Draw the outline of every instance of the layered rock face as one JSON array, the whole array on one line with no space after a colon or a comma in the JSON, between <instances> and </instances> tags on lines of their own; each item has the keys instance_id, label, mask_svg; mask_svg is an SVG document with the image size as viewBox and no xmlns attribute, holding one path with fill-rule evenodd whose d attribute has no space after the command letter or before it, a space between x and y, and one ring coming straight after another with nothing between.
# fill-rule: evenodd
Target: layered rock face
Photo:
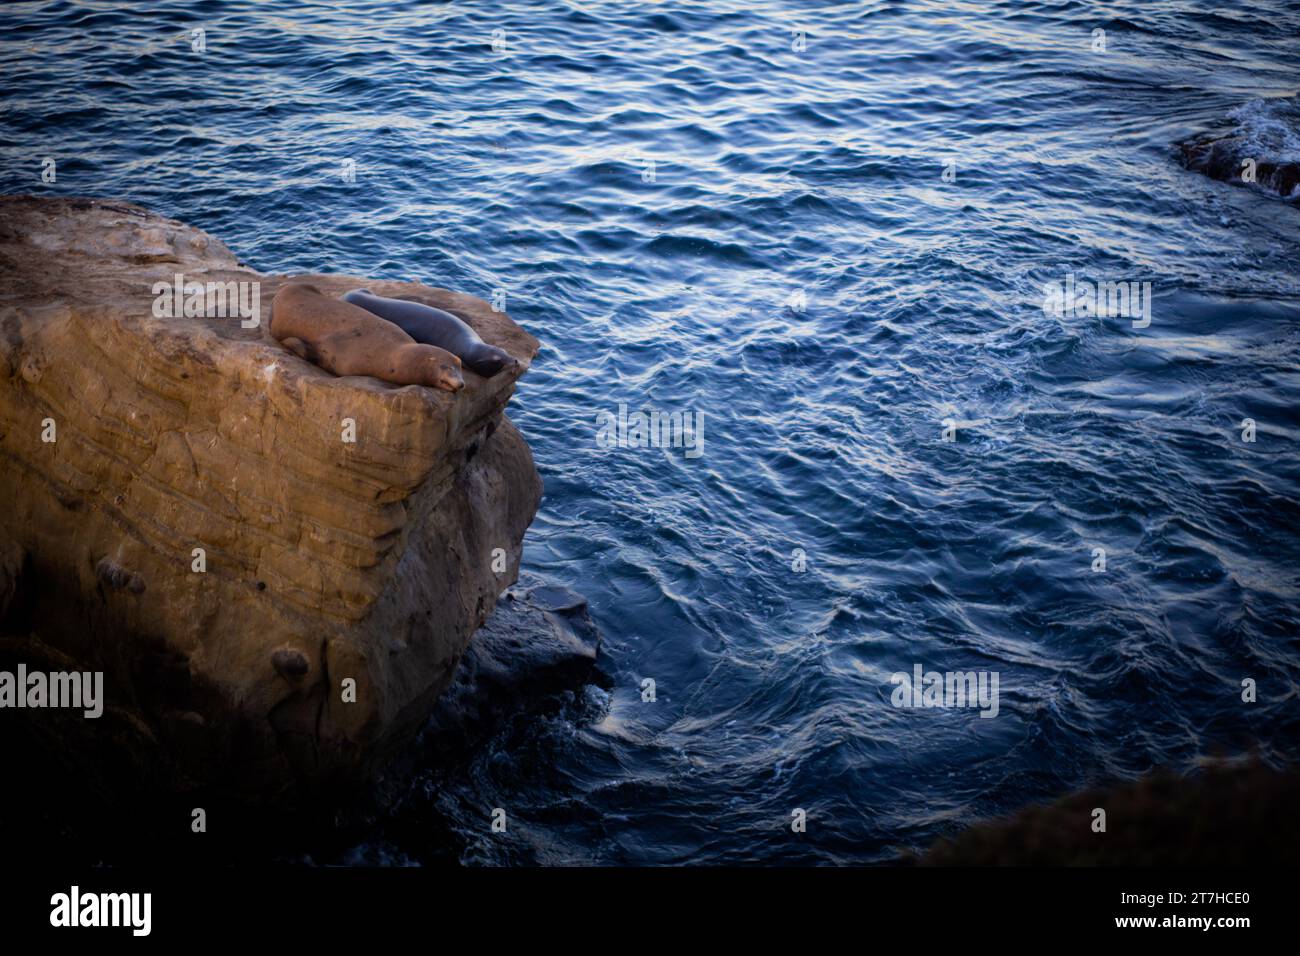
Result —
<instances>
[{"instance_id":1,"label":"layered rock face","mask_svg":"<svg viewBox=\"0 0 1300 956\"><path fill-rule=\"evenodd\" d=\"M379 295L415 299L454 313L522 363L487 380L468 372L459 394L330 374L291 354L269 336L271 299L288 276L262 275L242 266L221 242L192 228L119 202L0 196L0 539L9 631L33 635L89 670L103 670L110 706L123 709L177 766L185 783L222 783L262 797L369 772L418 727L447 683L470 638L517 575L521 541L540 500L541 486L528 448L502 411L538 348L536 340L478 298L424 286L344 276L302 276L331 296L364 285ZM198 300L185 282L217 289Z\"/></svg>"}]
</instances>

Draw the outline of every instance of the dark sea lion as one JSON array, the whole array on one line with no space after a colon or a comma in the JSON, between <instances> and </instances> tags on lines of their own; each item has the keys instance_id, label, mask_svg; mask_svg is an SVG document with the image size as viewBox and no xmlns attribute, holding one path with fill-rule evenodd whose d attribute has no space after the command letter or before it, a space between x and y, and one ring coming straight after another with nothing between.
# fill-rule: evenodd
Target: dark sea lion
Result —
<instances>
[{"instance_id":1,"label":"dark sea lion","mask_svg":"<svg viewBox=\"0 0 1300 956\"><path fill-rule=\"evenodd\" d=\"M398 326L415 341L444 349L459 357L465 366L483 377L492 377L506 367L517 364L516 360L503 350L484 342L470 326L457 317L443 310L412 301L377 296L365 288L348 292L342 297L344 301L365 309Z\"/></svg>"},{"instance_id":2,"label":"dark sea lion","mask_svg":"<svg viewBox=\"0 0 1300 956\"><path fill-rule=\"evenodd\" d=\"M464 387L460 359L444 349L418 343L397 326L359 307L323 294L314 286L304 283L289 283L280 288L272 300L271 335L296 354L339 376L361 375L374 377L398 385L420 385L455 392Z\"/></svg>"}]
</instances>

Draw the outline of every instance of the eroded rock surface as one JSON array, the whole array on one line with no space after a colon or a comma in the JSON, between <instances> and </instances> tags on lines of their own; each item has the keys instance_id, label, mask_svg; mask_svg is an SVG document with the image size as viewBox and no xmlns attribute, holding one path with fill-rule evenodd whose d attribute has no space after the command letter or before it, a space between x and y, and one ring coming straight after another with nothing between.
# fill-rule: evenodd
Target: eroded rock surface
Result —
<instances>
[{"instance_id":1,"label":"eroded rock surface","mask_svg":"<svg viewBox=\"0 0 1300 956\"><path fill-rule=\"evenodd\" d=\"M0 592L9 592L22 564L24 619L9 633L32 633L86 669L103 670L109 699L132 710L196 785L218 779L263 797L306 783L366 774L418 729L452 675L468 641L517 574L521 540L540 500L541 486L529 450L502 411L539 346L535 339L478 298L441 289L353 276L302 276L333 296L363 285L380 295L412 298L455 313L522 364L487 380L466 371L466 388L458 394L329 374L290 353L269 336L271 299L288 276L262 275L243 266L220 240L127 203L0 196L0 544ZM155 284L173 282L178 273L188 282L259 283L260 325L245 329L239 317L157 317ZM344 702L344 680L355 681L355 703Z\"/></svg>"}]
</instances>

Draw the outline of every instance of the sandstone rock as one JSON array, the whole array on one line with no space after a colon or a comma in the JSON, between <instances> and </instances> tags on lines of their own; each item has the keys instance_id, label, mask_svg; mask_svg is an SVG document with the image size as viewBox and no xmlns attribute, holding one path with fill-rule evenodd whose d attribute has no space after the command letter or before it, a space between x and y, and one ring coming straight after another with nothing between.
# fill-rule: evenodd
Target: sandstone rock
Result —
<instances>
[{"instance_id":1,"label":"sandstone rock","mask_svg":"<svg viewBox=\"0 0 1300 956\"><path fill-rule=\"evenodd\" d=\"M328 295L365 285L380 295L413 298L455 313L522 364L487 380L466 372L466 388L457 394L357 377L337 378L291 354L268 335L270 301L287 276L263 275L241 266L222 241L124 202L0 196L0 483L7 505L0 514L0 555L25 555L30 628L86 669L104 670L109 699L134 709L166 749L177 732L185 742L171 752L194 783L228 782L261 798L292 787L367 774L418 728L450 678L471 636L517 573L521 541L542 493L527 446L502 411L536 351L537 341L477 298L440 289L355 276L306 276ZM260 326L244 329L239 318L157 317L155 284L171 284L177 274L201 283L260 283ZM355 704L343 701L344 680L355 681ZM5 557L0 592L10 577ZM492 571L503 552L507 570Z\"/></svg>"}]
</instances>

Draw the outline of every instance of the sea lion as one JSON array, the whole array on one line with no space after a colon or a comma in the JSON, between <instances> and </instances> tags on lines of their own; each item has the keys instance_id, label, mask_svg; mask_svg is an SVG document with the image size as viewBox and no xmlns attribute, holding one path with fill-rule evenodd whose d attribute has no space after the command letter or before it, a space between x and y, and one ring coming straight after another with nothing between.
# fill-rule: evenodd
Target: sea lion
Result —
<instances>
[{"instance_id":1,"label":"sea lion","mask_svg":"<svg viewBox=\"0 0 1300 956\"><path fill-rule=\"evenodd\" d=\"M271 335L296 354L339 376L367 375L398 385L420 385L455 392L464 387L460 359L442 348L418 343L397 326L360 307L325 295L312 285L294 282L281 287L272 300Z\"/></svg>"},{"instance_id":2,"label":"sea lion","mask_svg":"<svg viewBox=\"0 0 1300 956\"><path fill-rule=\"evenodd\" d=\"M380 297L365 289L356 289L342 296L343 301L360 307L398 326L415 341L447 350L461 359L465 367L484 377L492 377L506 367L518 364L517 360L501 349L485 343L471 327L456 316L445 311L413 301Z\"/></svg>"}]
</instances>

